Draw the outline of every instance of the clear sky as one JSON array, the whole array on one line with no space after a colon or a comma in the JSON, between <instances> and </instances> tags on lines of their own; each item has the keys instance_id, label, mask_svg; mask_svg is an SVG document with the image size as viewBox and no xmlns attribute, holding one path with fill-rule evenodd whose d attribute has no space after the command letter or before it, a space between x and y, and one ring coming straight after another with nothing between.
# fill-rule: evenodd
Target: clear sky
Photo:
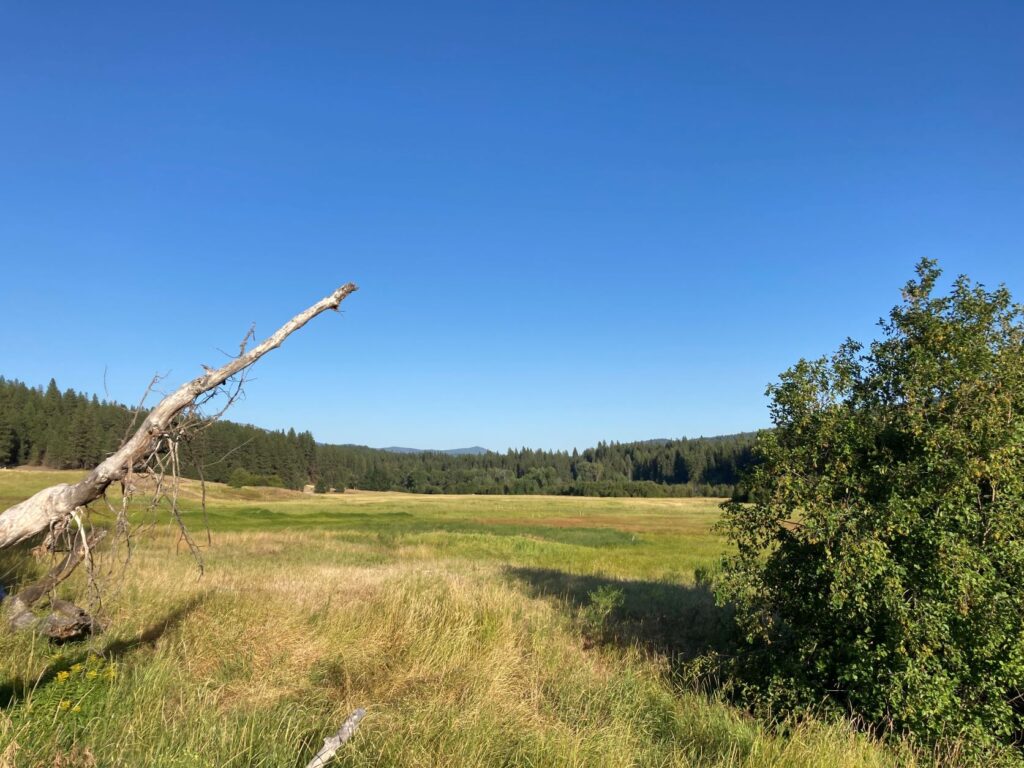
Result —
<instances>
[{"instance_id":1,"label":"clear sky","mask_svg":"<svg viewBox=\"0 0 1024 768\"><path fill-rule=\"evenodd\" d=\"M847 335L869 340L921 257L1024 296L1024 2L663 2L265 3L239 2L0 4L0 375L136 401L153 373L166 373L168 388L223 360L253 321L259 336L349 279L362 286L339 315L322 316L258 365L246 399L230 417L266 427L309 429L322 441L373 445L581 448L596 442L736 432L768 424L764 386L799 358L832 351Z\"/></svg>"}]
</instances>

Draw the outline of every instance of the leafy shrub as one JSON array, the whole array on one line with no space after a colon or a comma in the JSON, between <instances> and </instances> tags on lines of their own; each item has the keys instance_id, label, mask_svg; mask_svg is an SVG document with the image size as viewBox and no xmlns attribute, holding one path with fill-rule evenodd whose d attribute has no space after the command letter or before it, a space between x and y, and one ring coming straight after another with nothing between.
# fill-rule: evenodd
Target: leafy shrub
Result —
<instances>
[{"instance_id":1,"label":"leafy shrub","mask_svg":"<svg viewBox=\"0 0 1024 768\"><path fill-rule=\"evenodd\" d=\"M748 694L777 713L819 706L862 717L880 729L907 730L931 742L954 738L973 745L1019 744L1024 736L1024 335L1021 310L1004 287L990 292L960 276L948 296L936 295L937 266L925 260L868 350L849 340L830 358L799 362L768 389L775 428L758 436L759 463L746 481L752 503L727 502L722 526L736 548L718 581L718 599L734 604L748 646L738 669Z\"/></svg>"},{"instance_id":2,"label":"leafy shrub","mask_svg":"<svg viewBox=\"0 0 1024 768\"><path fill-rule=\"evenodd\" d=\"M238 467L232 471L227 481L228 485L235 488L241 488L246 486L253 487L285 487L282 480L277 474L265 475L261 475L250 472L242 467Z\"/></svg>"}]
</instances>

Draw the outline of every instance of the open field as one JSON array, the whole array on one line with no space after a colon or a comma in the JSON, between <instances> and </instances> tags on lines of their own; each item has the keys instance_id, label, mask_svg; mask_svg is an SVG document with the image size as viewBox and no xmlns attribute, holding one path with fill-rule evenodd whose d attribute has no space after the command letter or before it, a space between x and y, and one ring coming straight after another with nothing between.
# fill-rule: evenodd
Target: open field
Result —
<instances>
[{"instance_id":1,"label":"open field","mask_svg":"<svg viewBox=\"0 0 1024 768\"><path fill-rule=\"evenodd\" d=\"M694 689L685 662L722 641L726 619L695 574L712 569L724 543L708 530L717 515L717 500L421 496L381 493L310 496L282 490L211 488L212 546L206 547L194 484L186 484L184 502L207 564L203 579L164 519L141 540L123 577L106 576L103 611L110 628L87 644L59 647L0 628L0 766L304 766L324 738L357 706L370 712L337 766L877 766L928 763L910 754L881 748L842 725L803 725L776 736L729 704ZM0 471L0 508L76 473ZM0 561L0 584L40 570L24 553L6 553ZM79 573L64 589L81 599L85 588Z\"/></svg>"}]
</instances>

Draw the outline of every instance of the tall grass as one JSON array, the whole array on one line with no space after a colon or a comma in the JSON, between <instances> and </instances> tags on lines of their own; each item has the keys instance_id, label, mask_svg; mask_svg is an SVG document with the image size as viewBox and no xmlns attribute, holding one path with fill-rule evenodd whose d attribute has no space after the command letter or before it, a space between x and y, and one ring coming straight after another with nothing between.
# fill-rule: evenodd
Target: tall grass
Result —
<instances>
[{"instance_id":1,"label":"tall grass","mask_svg":"<svg viewBox=\"0 0 1024 768\"><path fill-rule=\"evenodd\" d=\"M175 551L175 532L160 526L141 543L124 575L107 579L102 610L109 630L84 644L57 647L37 638L0 629L0 766L302 766L350 711L361 705L370 711L354 740L339 753L338 766L895 766L939 762L905 747L881 747L845 724L803 723L782 733L771 731L729 704L690 688L678 675L677 661L713 641L721 617L694 578L694 568L711 566L722 544L706 530L715 513L712 501L428 498L389 494L312 498L286 494L253 498L220 488L214 495L214 547L205 551L207 574L200 580L191 558ZM52 481L49 475L0 472L0 499ZM7 553L0 574L38 569L21 553ZM64 588L81 600L85 588L78 578Z\"/></svg>"}]
</instances>

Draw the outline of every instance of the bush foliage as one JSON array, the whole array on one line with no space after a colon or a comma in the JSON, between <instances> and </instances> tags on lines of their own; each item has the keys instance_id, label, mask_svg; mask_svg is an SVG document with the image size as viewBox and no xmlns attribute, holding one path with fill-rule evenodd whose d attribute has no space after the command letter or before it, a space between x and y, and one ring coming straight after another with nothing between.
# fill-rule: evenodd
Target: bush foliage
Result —
<instances>
[{"instance_id":1,"label":"bush foliage","mask_svg":"<svg viewBox=\"0 0 1024 768\"><path fill-rule=\"evenodd\" d=\"M883 333L867 350L849 339L832 357L799 362L768 389L775 429L759 435L756 451L762 459L749 476L750 504L726 503L722 526L736 547L725 563L718 597L735 605L747 645L740 666L748 694L777 713L824 707L863 718L878 728L910 732L931 742L953 739L976 745L1021 744L1024 715L1024 331L1021 310L1004 287L991 291L960 276L947 296L935 290L941 271L926 259L903 291L903 300L880 325Z\"/></svg>"}]
</instances>

